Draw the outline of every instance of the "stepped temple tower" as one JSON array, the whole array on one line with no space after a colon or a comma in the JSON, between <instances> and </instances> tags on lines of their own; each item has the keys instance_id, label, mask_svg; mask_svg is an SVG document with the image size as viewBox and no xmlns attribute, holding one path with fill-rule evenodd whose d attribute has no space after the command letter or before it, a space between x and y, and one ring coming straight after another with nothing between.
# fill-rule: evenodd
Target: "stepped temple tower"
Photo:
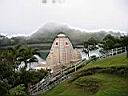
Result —
<instances>
[{"instance_id":1,"label":"stepped temple tower","mask_svg":"<svg viewBox=\"0 0 128 96\"><path fill-rule=\"evenodd\" d=\"M61 34L63 33L59 34L58 34L53 43L50 51L46 59L46 64L47 68L52 70L53 71L61 70L63 65L63 68L65 65L65 67L70 65L71 63L79 61L81 58L80 52L76 49L73 49L73 47L70 41L67 36L64 35L66 34Z\"/></svg>"}]
</instances>

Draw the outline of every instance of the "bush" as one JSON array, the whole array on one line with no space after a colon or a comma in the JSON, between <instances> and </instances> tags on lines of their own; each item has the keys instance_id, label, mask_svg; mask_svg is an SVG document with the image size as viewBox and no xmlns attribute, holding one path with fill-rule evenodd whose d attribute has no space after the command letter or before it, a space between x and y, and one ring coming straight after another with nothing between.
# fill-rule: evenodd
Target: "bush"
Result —
<instances>
[{"instance_id":1,"label":"bush","mask_svg":"<svg viewBox=\"0 0 128 96\"><path fill-rule=\"evenodd\" d=\"M21 84L9 90L9 96L28 96L26 92L26 88L25 88L24 84Z\"/></svg>"},{"instance_id":2,"label":"bush","mask_svg":"<svg viewBox=\"0 0 128 96\"><path fill-rule=\"evenodd\" d=\"M2 81L0 81L0 96L6 96L6 95L8 92L8 85Z\"/></svg>"}]
</instances>

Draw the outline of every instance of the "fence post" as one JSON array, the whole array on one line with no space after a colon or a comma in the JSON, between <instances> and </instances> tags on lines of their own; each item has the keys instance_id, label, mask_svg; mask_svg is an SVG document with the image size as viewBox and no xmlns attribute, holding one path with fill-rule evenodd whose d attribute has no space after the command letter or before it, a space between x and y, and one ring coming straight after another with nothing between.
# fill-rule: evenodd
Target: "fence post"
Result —
<instances>
[{"instance_id":1,"label":"fence post","mask_svg":"<svg viewBox=\"0 0 128 96\"><path fill-rule=\"evenodd\" d=\"M118 50L116 47L116 56L118 54L117 50Z\"/></svg>"},{"instance_id":2,"label":"fence post","mask_svg":"<svg viewBox=\"0 0 128 96\"><path fill-rule=\"evenodd\" d=\"M39 88L39 83L37 83L37 93Z\"/></svg>"},{"instance_id":3,"label":"fence post","mask_svg":"<svg viewBox=\"0 0 128 96\"><path fill-rule=\"evenodd\" d=\"M76 71L76 62L75 64L75 73Z\"/></svg>"},{"instance_id":4,"label":"fence post","mask_svg":"<svg viewBox=\"0 0 128 96\"><path fill-rule=\"evenodd\" d=\"M112 53L112 57L113 55L113 48L112 51L111 50Z\"/></svg>"}]
</instances>

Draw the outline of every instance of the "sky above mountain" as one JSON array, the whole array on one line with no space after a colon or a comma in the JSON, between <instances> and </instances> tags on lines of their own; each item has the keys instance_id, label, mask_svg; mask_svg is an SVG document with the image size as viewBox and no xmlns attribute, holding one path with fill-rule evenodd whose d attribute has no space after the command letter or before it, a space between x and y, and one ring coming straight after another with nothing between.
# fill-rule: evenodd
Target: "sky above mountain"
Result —
<instances>
[{"instance_id":1,"label":"sky above mountain","mask_svg":"<svg viewBox=\"0 0 128 96\"><path fill-rule=\"evenodd\" d=\"M62 1L56 0L57 2L53 4L52 0L48 0L48 2L46 3L42 3L43 0L0 0L0 33L3 33L9 36L13 35L24 34L28 35L35 31L36 30L44 24L48 22L64 23L77 28L89 30L95 30L104 29L110 30L108 29L114 30L118 30L126 32L128 32L128 0L60 0Z\"/></svg>"}]
</instances>

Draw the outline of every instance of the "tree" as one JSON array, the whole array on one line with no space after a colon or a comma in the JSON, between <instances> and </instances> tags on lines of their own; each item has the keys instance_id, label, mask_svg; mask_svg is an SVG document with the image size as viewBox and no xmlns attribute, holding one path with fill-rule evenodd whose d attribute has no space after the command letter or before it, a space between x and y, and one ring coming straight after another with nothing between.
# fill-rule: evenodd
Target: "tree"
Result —
<instances>
[{"instance_id":1,"label":"tree","mask_svg":"<svg viewBox=\"0 0 128 96\"><path fill-rule=\"evenodd\" d=\"M88 41L89 45L95 45L99 42L93 37L89 38Z\"/></svg>"},{"instance_id":2,"label":"tree","mask_svg":"<svg viewBox=\"0 0 128 96\"><path fill-rule=\"evenodd\" d=\"M106 40L104 44L104 48L106 49L110 49L114 48L114 44L116 44L111 40Z\"/></svg>"},{"instance_id":3,"label":"tree","mask_svg":"<svg viewBox=\"0 0 128 96\"><path fill-rule=\"evenodd\" d=\"M16 85L17 86L21 84L24 84L25 85L25 89L27 89L29 83L34 84L38 82L46 76L47 72L48 71L41 69L43 70L34 71L36 70L28 70L27 72L26 67L26 66L24 67L17 71L16 69L15 71L17 65L21 64L21 61L24 61L26 64L24 65L27 65L28 62L32 62L36 59L32 58L33 54L36 54L37 49L33 49L27 46L15 46L15 47L7 49L3 51L0 51L0 95L2 96L3 93L3 96L5 96L8 92L9 89L11 88L11 89L15 87L17 89ZM19 94L23 92L22 91L19 87L18 86L18 90L20 90L21 92L17 94ZM19 96L24 96L24 91L23 94ZM15 91L16 93L18 92L16 91ZM11 95L14 96L16 95Z\"/></svg>"},{"instance_id":4,"label":"tree","mask_svg":"<svg viewBox=\"0 0 128 96\"><path fill-rule=\"evenodd\" d=\"M88 48L89 43L86 41L84 43L84 48Z\"/></svg>"},{"instance_id":5,"label":"tree","mask_svg":"<svg viewBox=\"0 0 128 96\"><path fill-rule=\"evenodd\" d=\"M115 40L114 36L113 36L110 34L106 35L103 39L103 41L110 40L114 41Z\"/></svg>"},{"instance_id":6,"label":"tree","mask_svg":"<svg viewBox=\"0 0 128 96\"><path fill-rule=\"evenodd\" d=\"M20 83L24 84L26 87L27 88L29 83L34 84L35 84L41 80L46 76L48 72L47 71L43 69L35 71L35 70L28 71L23 68L22 67L20 71L21 73L20 77L21 75L20 79Z\"/></svg>"},{"instance_id":7,"label":"tree","mask_svg":"<svg viewBox=\"0 0 128 96\"><path fill-rule=\"evenodd\" d=\"M19 58L21 47L21 45L17 45L14 47L12 47L7 50L8 54L7 52L7 57L6 57L9 61L13 63L14 70L18 68L18 67L21 63L21 60L20 62Z\"/></svg>"},{"instance_id":8,"label":"tree","mask_svg":"<svg viewBox=\"0 0 128 96\"><path fill-rule=\"evenodd\" d=\"M0 80L0 95L2 96L6 96L8 92L8 84L7 84L4 82Z\"/></svg>"},{"instance_id":9,"label":"tree","mask_svg":"<svg viewBox=\"0 0 128 96\"><path fill-rule=\"evenodd\" d=\"M103 39L103 46L104 44L103 48L106 49L110 49L115 48L117 43L117 39L113 36L110 34L106 35Z\"/></svg>"},{"instance_id":10,"label":"tree","mask_svg":"<svg viewBox=\"0 0 128 96\"><path fill-rule=\"evenodd\" d=\"M0 34L0 46L4 46L9 45L11 44L11 40L6 36Z\"/></svg>"},{"instance_id":11,"label":"tree","mask_svg":"<svg viewBox=\"0 0 128 96\"><path fill-rule=\"evenodd\" d=\"M128 58L128 36L121 36L120 39L120 43L121 45L126 47L126 51L127 53L126 57Z\"/></svg>"},{"instance_id":12,"label":"tree","mask_svg":"<svg viewBox=\"0 0 128 96\"><path fill-rule=\"evenodd\" d=\"M37 53L37 49L32 49L31 47L25 46L19 50L19 58L22 62L23 60L25 64L25 67L23 68L27 68L27 64L31 62L29 61L33 61L32 56L33 58L33 55Z\"/></svg>"},{"instance_id":13,"label":"tree","mask_svg":"<svg viewBox=\"0 0 128 96\"><path fill-rule=\"evenodd\" d=\"M89 43L85 41L84 43L84 47L83 50L88 56L89 58L89 46L88 48L89 44Z\"/></svg>"},{"instance_id":14,"label":"tree","mask_svg":"<svg viewBox=\"0 0 128 96\"><path fill-rule=\"evenodd\" d=\"M127 46L128 44L128 36L121 36L120 39L121 42L119 42L123 45L121 46Z\"/></svg>"},{"instance_id":15,"label":"tree","mask_svg":"<svg viewBox=\"0 0 128 96\"><path fill-rule=\"evenodd\" d=\"M9 90L9 96L28 96L26 92L26 88L25 88L24 84L21 84Z\"/></svg>"},{"instance_id":16,"label":"tree","mask_svg":"<svg viewBox=\"0 0 128 96\"><path fill-rule=\"evenodd\" d=\"M0 59L0 60L0 95L2 96L6 96L6 94L7 94L9 89L11 86L9 85L12 85L8 83L10 83L10 79L13 75L14 71L13 72L13 67L11 63L12 62L5 61L7 62L1 60L3 59ZM12 80L11 79L11 81L12 81Z\"/></svg>"}]
</instances>

